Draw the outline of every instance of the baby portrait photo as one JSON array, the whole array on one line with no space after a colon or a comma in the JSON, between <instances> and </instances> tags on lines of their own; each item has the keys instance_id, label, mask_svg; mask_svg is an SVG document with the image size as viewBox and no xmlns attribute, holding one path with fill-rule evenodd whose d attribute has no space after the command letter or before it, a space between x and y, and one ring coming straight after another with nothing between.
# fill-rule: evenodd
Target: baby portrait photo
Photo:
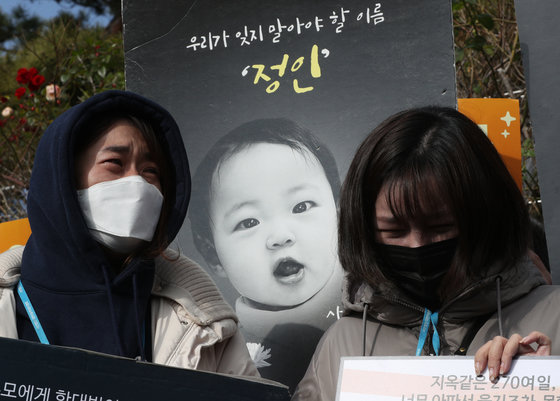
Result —
<instances>
[{"instance_id":1,"label":"baby portrait photo","mask_svg":"<svg viewBox=\"0 0 560 401\"><path fill-rule=\"evenodd\" d=\"M337 204L340 187L340 180L334 156L310 131L286 118L271 118L251 121L237 127L218 140L205 156L194 174L190 217L192 232L196 247L214 273L229 280L239 295L235 300L235 309L240 319L242 330L248 342L262 348L268 357L259 361L262 369L273 370L283 356L294 358L292 352L282 353L282 343L289 339L292 345L302 341L302 347L328 327L341 298L342 272L337 255ZM304 339L298 334L303 329L309 334Z\"/></svg>"}]
</instances>

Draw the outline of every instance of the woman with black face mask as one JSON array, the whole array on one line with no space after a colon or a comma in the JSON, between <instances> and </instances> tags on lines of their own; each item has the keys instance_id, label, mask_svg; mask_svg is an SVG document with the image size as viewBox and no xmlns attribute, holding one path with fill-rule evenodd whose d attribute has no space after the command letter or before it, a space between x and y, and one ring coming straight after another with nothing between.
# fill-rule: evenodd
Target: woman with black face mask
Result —
<instances>
[{"instance_id":1,"label":"woman with black face mask","mask_svg":"<svg viewBox=\"0 0 560 401\"><path fill-rule=\"evenodd\" d=\"M319 344L305 376L296 390L293 400L334 400L340 357L352 356L475 355L475 370L478 375L487 368L491 381L509 371L513 355L560 355L559 324L560 289L549 285L532 261L529 249L529 218L524 199L493 145L477 125L454 109L434 107L403 111L385 120L361 144L350 166L340 197L339 237L339 256L346 275L343 291L345 315L326 332ZM524 339L518 333L528 334Z\"/></svg>"}]
</instances>

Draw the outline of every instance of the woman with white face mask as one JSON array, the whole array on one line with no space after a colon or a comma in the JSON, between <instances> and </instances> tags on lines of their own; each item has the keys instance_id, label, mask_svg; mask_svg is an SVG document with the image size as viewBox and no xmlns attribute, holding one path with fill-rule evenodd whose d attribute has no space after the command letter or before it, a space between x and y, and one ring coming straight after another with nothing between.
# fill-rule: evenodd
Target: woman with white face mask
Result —
<instances>
[{"instance_id":1,"label":"woman with white face mask","mask_svg":"<svg viewBox=\"0 0 560 401\"><path fill-rule=\"evenodd\" d=\"M32 234L25 248L17 248L0 255L0 336L74 347L180 367L240 375L258 375L237 327L237 318L204 271L188 258L167 248L178 232L185 217L190 196L190 177L187 157L178 127L169 113L157 104L130 92L106 91L93 97L59 116L45 132L36 153L28 197L28 213Z\"/></svg>"}]
</instances>

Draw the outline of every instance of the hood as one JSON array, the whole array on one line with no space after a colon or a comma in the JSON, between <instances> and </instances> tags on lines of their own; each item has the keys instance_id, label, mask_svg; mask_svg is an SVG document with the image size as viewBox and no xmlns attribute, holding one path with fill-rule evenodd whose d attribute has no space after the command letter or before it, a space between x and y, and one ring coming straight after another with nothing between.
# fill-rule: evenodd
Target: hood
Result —
<instances>
[{"instance_id":1,"label":"hood","mask_svg":"<svg viewBox=\"0 0 560 401\"><path fill-rule=\"evenodd\" d=\"M74 143L92 121L102 119L104 115L118 111L149 121L156 129L156 134L163 150L170 163L175 187L167 232L169 242L175 238L185 218L190 196L190 176L187 156L179 129L172 116L159 105L134 93L121 91L105 91L63 113L48 127L41 139L35 157L28 196L28 215L32 233L24 251L21 273L21 280L51 343L80 347L113 354L129 356L138 355L136 346L129 347L127 336L138 333L137 324L130 321L132 316L138 316L144 322L154 274L154 261L135 259L117 276L111 273L108 261L99 245L90 235L79 206L75 178ZM20 338L37 339L29 324L19 299L18 301L18 330Z\"/></svg>"},{"instance_id":2,"label":"hood","mask_svg":"<svg viewBox=\"0 0 560 401\"><path fill-rule=\"evenodd\" d=\"M499 272L497 267L490 267L488 275L473 280L442 306L439 312L440 321L459 323L475 319L496 312L499 307L505 306L527 294L536 287L545 284L544 277L527 256L517 264L508 270ZM367 313L376 320L387 324L410 327L419 326L423 320L424 308L416 303L395 287L387 285L381 285L374 288L364 283L358 283L345 279L343 286L343 301L346 315L355 312L363 313L364 305L368 304Z\"/></svg>"}]
</instances>

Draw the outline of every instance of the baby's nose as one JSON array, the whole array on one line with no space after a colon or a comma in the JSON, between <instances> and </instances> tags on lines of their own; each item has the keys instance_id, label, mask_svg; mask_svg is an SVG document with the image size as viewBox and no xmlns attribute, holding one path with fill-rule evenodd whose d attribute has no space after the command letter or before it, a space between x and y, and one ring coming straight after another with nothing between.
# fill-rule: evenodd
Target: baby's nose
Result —
<instances>
[{"instance_id":1,"label":"baby's nose","mask_svg":"<svg viewBox=\"0 0 560 401\"><path fill-rule=\"evenodd\" d=\"M295 241L295 236L292 232L288 230L284 230L284 231L272 234L267 238L267 248L272 250L284 247L293 245Z\"/></svg>"}]
</instances>

